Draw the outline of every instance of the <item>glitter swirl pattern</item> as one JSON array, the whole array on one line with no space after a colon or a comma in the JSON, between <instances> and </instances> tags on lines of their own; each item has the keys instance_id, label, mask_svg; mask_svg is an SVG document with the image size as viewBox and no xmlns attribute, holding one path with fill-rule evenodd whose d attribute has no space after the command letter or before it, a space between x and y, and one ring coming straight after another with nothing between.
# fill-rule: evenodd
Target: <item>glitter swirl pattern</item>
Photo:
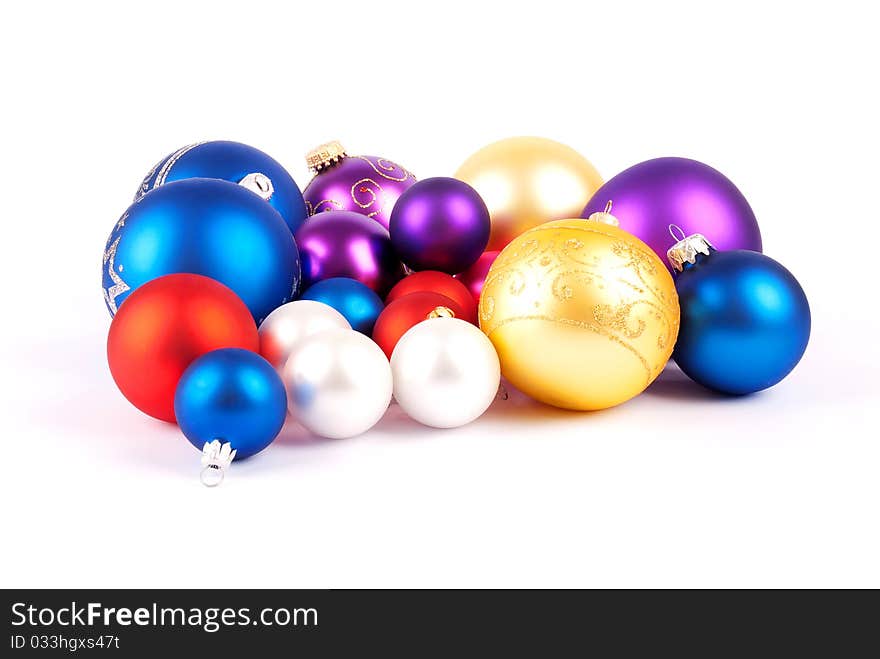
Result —
<instances>
[{"instance_id":1,"label":"glitter swirl pattern","mask_svg":"<svg viewBox=\"0 0 880 659\"><path fill-rule=\"evenodd\" d=\"M514 371L533 361L537 373L546 367L547 355L555 355L567 371L545 379L571 382L585 390L592 386L601 391L601 380L629 368L632 375L627 388L639 393L661 372L670 356L679 328L678 298L671 277L657 256L639 240L616 227L580 220L564 220L543 224L523 234L502 251L490 269L482 292L479 315L480 325L502 355L503 365L511 332L526 333L534 345L520 345L516 355L508 356L507 363ZM630 367L620 361L620 367L606 373L601 370L609 363L608 353L595 352L602 347L589 337L600 337L624 349L635 361ZM586 334L572 334L571 329L583 330ZM522 387L514 374L513 384ZM576 409L596 409L587 405Z\"/></svg>"},{"instance_id":2,"label":"glitter swirl pattern","mask_svg":"<svg viewBox=\"0 0 880 659\"><path fill-rule=\"evenodd\" d=\"M391 211L399 196L416 181L415 176L405 168L387 159L373 156L350 156L318 173L304 190L304 196L308 213L312 215L325 211L340 210L354 211L374 219L387 229L389 225Z\"/></svg>"}]
</instances>

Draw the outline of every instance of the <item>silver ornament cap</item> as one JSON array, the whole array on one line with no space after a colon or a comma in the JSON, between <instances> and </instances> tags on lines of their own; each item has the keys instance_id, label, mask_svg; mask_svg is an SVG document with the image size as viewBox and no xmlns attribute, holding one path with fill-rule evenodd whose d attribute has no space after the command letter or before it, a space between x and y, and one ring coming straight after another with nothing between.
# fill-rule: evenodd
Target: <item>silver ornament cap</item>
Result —
<instances>
[{"instance_id":1,"label":"silver ornament cap","mask_svg":"<svg viewBox=\"0 0 880 659\"><path fill-rule=\"evenodd\" d=\"M258 195L266 201L270 200L274 193L274 187L270 178L264 174L259 172L255 172L247 175L239 181L239 185L253 192Z\"/></svg>"},{"instance_id":2,"label":"silver ornament cap","mask_svg":"<svg viewBox=\"0 0 880 659\"><path fill-rule=\"evenodd\" d=\"M605 209L602 211L592 213L587 219L589 221L594 221L609 225L616 227L619 227L619 220L611 212L613 203L610 199L606 204Z\"/></svg>"},{"instance_id":3,"label":"silver ornament cap","mask_svg":"<svg viewBox=\"0 0 880 659\"><path fill-rule=\"evenodd\" d=\"M677 272L682 272L685 263L694 264L698 254L709 255L714 248L708 240L702 234L696 233L689 236L686 236L681 228L676 225L669 225L670 234L678 241L672 247L667 250L667 258L673 269Z\"/></svg>"},{"instance_id":4,"label":"silver ornament cap","mask_svg":"<svg viewBox=\"0 0 880 659\"><path fill-rule=\"evenodd\" d=\"M201 458L202 470L200 474L200 481L207 487L214 487L220 484L223 480L226 472L234 459L237 452L229 442L223 442L217 438L210 442L205 442Z\"/></svg>"}]
</instances>

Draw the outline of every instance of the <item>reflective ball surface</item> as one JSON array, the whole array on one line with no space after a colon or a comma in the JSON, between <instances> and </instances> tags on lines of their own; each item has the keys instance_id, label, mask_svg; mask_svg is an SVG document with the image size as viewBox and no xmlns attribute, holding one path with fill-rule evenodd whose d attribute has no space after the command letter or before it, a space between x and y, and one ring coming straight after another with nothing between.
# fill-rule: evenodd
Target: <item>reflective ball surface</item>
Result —
<instances>
[{"instance_id":1,"label":"reflective ball surface","mask_svg":"<svg viewBox=\"0 0 880 659\"><path fill-rule=\"evenodd\" d=\"M412 418L422 424L439 428L452 428L467 424L482 415L494 400L500 384L500 362L491 341L475 326L462 320L453 318L436 318L416 324L398 341L390 360L394 384L394 395L403 410Z\"/></svg>"},{"instance_id":2,"label":"reflective ball surface","mask_svg":"<svg viewBox=\"0 0 880 659\"><path fill-rule=\"evenodd\" d=\"M404 269L392 245L388 231L379 224L360 214L347 211L329 211L317 215L306 221L296 235L302 258L303 289L307 289L315 283L329 278L346 277L359 281L377 293L380 297L384 297L394 284L404 276Z\"/></svg>"},{"instance_id":3,"label":"reflective ball surface","mask_svg":"<svg viewBox=\"0 0 880 659\"><path fill-rule=\"evenodd\" d=\"M131 293L144 283L161 276L174 273L190 273L209 277L229 287L246 304L258 324L273 310L294 298L298 290L300 278L299 254L293 237L280 215L255 194L238 185L217 179L193 178L166 184L151 191L129 207L116 223L106 243L102 264L104 300L112 316Z\"/></svg>"},{"instance_id":4,"label":"reflective ball surface","mask_svg":"<svg viewBox=\"0 0 880 659\"><path fill-rule=\"evenodd\" d=\"M707 255L699 254L694 264L686 264L684 270L675 277L681 308L681 326L673 358L684 373L697 382L722 393L738 395L756 392L777 384L791 372L805 352L811 331L811 313L805 293L793 275L778 262L760 253L746 250L712 251Z\"/></svg>"},{"instance_id":5,"label":"reflective ball surface","mask_svg":"<svg viewBox=\"0 0 880 659\"><path fill-rule=\"evenodd\" d=\"M392 397L392 379L390 365L379 347L366 336L353 330L331 329L307 337L294 348L283 370L283 376L288 392L288 404L291 415L306 428L318 436L337 439L356 436L372 428L385 413Z\"/></svg>"},{"instance_id":6,"label":"reflective ball surface","mask_svg":"<svg viewBox=\"0 0 880 659\"><path fill-rule=\"evenodd\" d=\"M330 211L349 211L361 214L375 221L384 228L388 229L392 209L401 194L416 182L416 178L410 171L386 158L373 156L349 156L316 174L303 191L309 214L314 215Z\"/></svg>"},{"instance_id":7,"label":"reflective ball surface","mask_svg":"<svg viewBox=\"0 0 880 659\"><path fill-rule=\"evenodd\" d=\"M477 191L487 206L491 220L491 232L486 251L498 251L527 230L548 221L577 217L591 197L602 184L602 178L592 164L582 155L568 146L545 138L524 136L507 138L487 145L470 156L455 173L455 178L465 181Z\"/></svg>"},{"instance_id":8,"label":"reflective ball surface","mask_svg":"<svg viewBox=\"0 0 880 659\"><path fill-rule=\"evenodd\" d=\"M201 451L205 443L218 439L221 443L228 442L236 452L235 460L246 458L266 448L279 433L285 421L287 410L287 399L283 382L270 364L256 353L236 348L229 348L210 352L196 359L185 371L177 387L174 400L175 415L182 432L193 445Z\"/></svg>"},{"instance_id":9,"label":"reflective ball surface","mask_svg":"<svg viewBox=\"0 0 880 659\"><path fill-rule=\"evenodd\" d=\"M488 209L478 193L468 183L449 177L435 177L418 181L402 195L392 210L389 230L394 248L405 264L414 270L437 270L453 275L472 265L482 253L489 239L490 221Z\"/></svg>"},{"instance_id":10,"label":"reflective ball surface","mask_svg":"<svg viewBox=\"0 0 880 659\"><path fill-rule=\"evenodd\" d=\"M136 407L148 415L169 422L175 422L174 405L175 390L184 371L195 359L208 352L223 348L240 348L252 351L258 350L259 338L254 320L244 303L227 287L207 277L182 273L158 277L138 288L121 308L111 323L107 341L107 358L113 379L124 396Z\"/></svg>"},{"instance_id":11,"label":"reflective ball surface","mask_svg":"<svg viewBox=\"0 0 880 659\"><path fill-rule=\"evenodd\" d=\"M316 301L306 300L298 300L283 305L272 312L259 327L260 345L260 354L277 369L283 367L290 353L298 343L307 337L327 329L350 329L350 325L344 317L332 307Z\"/></svg>"},{"instance_id":12,"label":"reflective ball surface","mask_svg":"<svg viewBox=\"0 0 880 659\"><path fill-rule=\"evenodd\" d=\"M480 328L489 336L500 357L503 375L517 388L537 400L566 409L597 410L620 404L641 393L661 373L673 350L679 326L679 306L674 283L666 267L647 245L616 227L594 221L562 220L543 224L524 233L507 246L492 264L481 294L479 310Z\"/></svg>"},{"instance_id":13,"label":"reflective ball surface","mask_svg":"<svg viewBox=\"0 0 880 659\"><path fill-rule=\"evenodd\" d=\"M360 282L350 278L336 277L316 282L303 293L300 300L313 300L332 307L345 317L352 329L368 335L372 332L375 322L384 307L382 300L373 290Z\"/></svg>"},{"instance_id":14,"label":"reflective ball surface","mask_svg":"<svg viewBox=\"0 0 880 659\"><path fill-rule=\"evenodd\" d=\"M618 219L620 228L648 244L665 263L666 252L676 240L670 236L669 225L677 225L685 235L698 233L707 236L718 250L747 249L761 252L762 242L757 220L747 200L734 183L720 172L701 162L685 158L665 157L641 162L627 169L610 179L595 193L580 215L585 218L596 212L602 212L608 201L612 202L612 213Z\"/></svg>"},{"instance_id":15,"label":"reflective ball surface","mask_svg":"<svg viewBox=\"0 0 880 659\"><path fill-rule=\"evenodd\" d=\"M135 198L135 202L151 190L171 182L191 178L207 178L220 179L234 183L240 183L252 174L261 174L268 179L271 193L266 200L282 217L293 234L307 217L306 207L301 191L289 173L275 160L260 150L245 144L231 141L210 141L185 146L168 155L151 169L139 187ZM260 192L264 198L268 193Z\"/></svg>"}]
</instances>

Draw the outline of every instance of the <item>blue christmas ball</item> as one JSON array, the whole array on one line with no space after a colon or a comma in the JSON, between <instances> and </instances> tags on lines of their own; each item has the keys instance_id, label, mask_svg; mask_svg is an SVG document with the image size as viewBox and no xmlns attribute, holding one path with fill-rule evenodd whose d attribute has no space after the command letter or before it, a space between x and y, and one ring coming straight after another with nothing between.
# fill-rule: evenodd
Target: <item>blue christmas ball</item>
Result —
<instances>
[{"instance_id":1,"label":"blue christmas ball","mask_svg":"<svg viewBox=\"0 0 880 659\"><path fill-rule=\"evenodd\" d=\"M103 279L104 297L111 316L136 287L160 276L175 273L191 273L210 277L229 287L245 302L258 324L274 309L296 297L300 279L299 253L293 237L279 214L257 196L235 184L215 179L189 179L167 184L152 191L130 206L115 225L106 244L103 256Z\"/></svg>"},{"instance_id":2,"label":"blue christmas ball","mask_svg":"<svg viewBox=\"0 0 880 659\"><path fill-rule=\"evenodd\" d=\"M218 439L221 443L228 442L237 451L236 459L246 458L262 450L272 442L280 431L285 421L287 410L286 390L280 377L272 366L258 354L238 348L225 348L206 353L191 363L180 379L175 392L174 407L176 418L181 431L194 446L201 451L205 443Z\"/></svg>"},{"instance_id":3,"label":"blue christmas ball","mask_svg":"<svg viewBox=\"0 0 880 659\"><path fill-rule=\"evenodd\" d=\"M287 224L291 232L295 232L308 216L306 206L301 191L292 177L278 162L260 150L245 144L229 141L211 141L186 146L170 154L153 167L144 179L135 196L135 201L150 191L169 182L192 178L214 178L236 183L241 183L267 200L280 214ZM261 174L265 179L254 178Z\"/></svg>"},{"instance_id":4,"label":"blue christmas ball","mask_svg":"<svg viewBox=\"0 0 880 659\"><path fill-rule=\"evenodd\" d=\"M759 391L775 385L788 375L804 354L810 336L811 316L808 302L802 287L790 272L776 261L760 253L747 250L717 251L709 246L708 254L698 253L692 263L685 262L675 281L681 310L681 324L673 358L685 374L700 384L723 393L738 395Z\"/></svg>"},{"instance_id":5,"label":"blue christmas ball","mask_svg":"<svg viewBox=\"0 0 880 659\"><path fill-rule=\"evenodd\" d=\"M344 277L334 277L315 283L304 292L300 299L317 301L332 307L342 314L354 329L369 336L378 317L384 307L382 299L371 289L357 280Z\"/></svg>"}]
</instances>

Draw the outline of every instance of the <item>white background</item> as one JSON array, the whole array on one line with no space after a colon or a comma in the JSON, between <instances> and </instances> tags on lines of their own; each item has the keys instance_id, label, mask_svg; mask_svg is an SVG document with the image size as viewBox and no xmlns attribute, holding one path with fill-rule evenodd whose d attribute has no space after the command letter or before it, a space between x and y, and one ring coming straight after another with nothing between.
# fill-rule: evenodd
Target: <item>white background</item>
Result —
<instances>
[{"instance_id":1,"label":"white background","mask_svg":"<svg viewBox=\"0 0 880 659\"><path fill-rule=\"evenodd\" d=\"M0 21L2 234L0 586L298 587L389 586L880 586L878 399L878 125L876 24L866 3L554 2L336 2L9 3ZM310 439L294 425L262 455L236 467L224 485L211 491L198 484L198 454L174 427L146 418L118 394L105 363L104 342L110 320L100 294L100 259L106 237L147 169L175 147L207 138L253 143L285 164L303 188L309 179L302 155L317 143L338 137L352 152L389 156L421 176L450 175L469 153L492 140L516 134L538 134L567 143L585 154L607 178L634 162L662 155L692 156L719 168L737 183L759 215L766 252L787 265L803 283L814 311L812 342L799 368L777 388L742 400L709 396L670 371L645 394L618 408L595 414L564 413L514 396L468 427L443 432L420 428L395 409L369 434L345 442Z\"/></svg>"}]
</instances>

